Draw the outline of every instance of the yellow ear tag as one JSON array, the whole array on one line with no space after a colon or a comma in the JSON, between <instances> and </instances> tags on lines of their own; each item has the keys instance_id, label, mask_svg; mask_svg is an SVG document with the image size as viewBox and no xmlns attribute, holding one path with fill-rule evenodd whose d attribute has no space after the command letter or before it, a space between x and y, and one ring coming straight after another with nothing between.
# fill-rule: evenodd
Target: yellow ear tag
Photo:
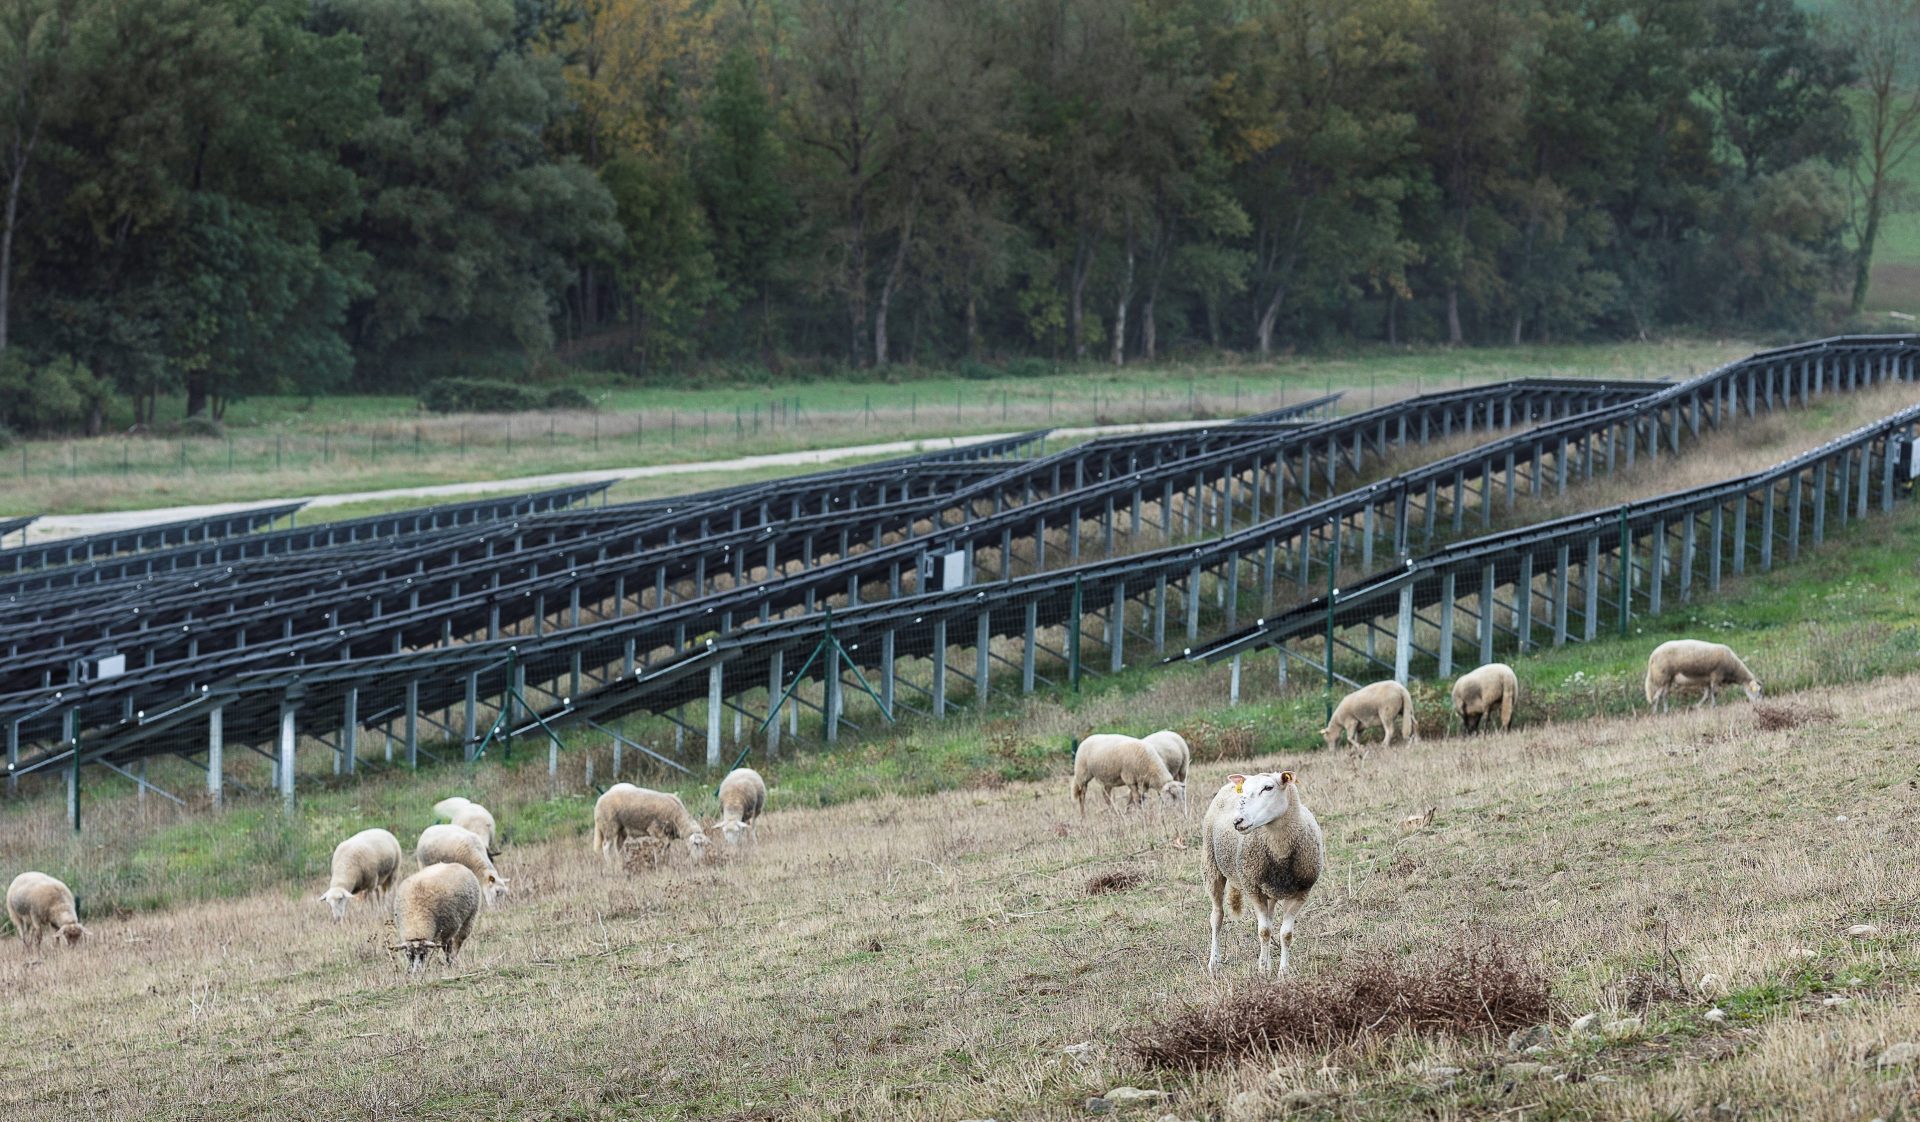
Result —
<instances>
[{"instance_id":1,"label":"yellow ear tag","mask_svg":"<svg viewBox=\"0 0 1920 1122\"><path fill-rule=\"evenodd\" d=\"M1234 784L1235 794L1243 794L1243 785L1244 781Z\"/></svg>"}]
</instances>

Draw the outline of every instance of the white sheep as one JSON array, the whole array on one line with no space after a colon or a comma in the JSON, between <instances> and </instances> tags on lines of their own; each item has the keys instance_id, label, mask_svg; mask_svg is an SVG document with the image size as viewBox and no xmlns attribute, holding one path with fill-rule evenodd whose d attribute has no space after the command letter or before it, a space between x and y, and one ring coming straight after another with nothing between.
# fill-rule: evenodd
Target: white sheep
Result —
<instances>
[{"instance_id":1,"label":"white sheep","mask_svg":"<svg viewBox=\"0 0 1920 1122\"><path fill-rule=\"evenodd\" d=\"M1362 729L1376 722L1383 728L1382 748L1389 746L1393 739L1393 722L1397 718L1401 721L1403 735L1409 741L1417 739L1414 708L1411 694L1397 681L1387 680L1370 684L1347 695L1335 709L1326 727L1321 731L1326 748L1332 750L1344 729L1349 746L1357 753L1362 752L1359 734Z\"/></svg>"},{"instance_id":2,"label":"white sheep","mask_svg":"<svg viewBox=\"0 0 1920 1122\"><path fill-rule=\"evenodd\" d=\"M1083 738L1076 747L1072 793L1084 818L1086 793L1090 784L1097 781L1107 806L1111 808L1111 790L1116 787L1128 788L1128 805L1144 805L1149 792L1157 790L1174 803L1185 803L1185 783L1173 777L1159 752L1152 746L1136 738L1112 734L1094 734Z\"/></svg>"},{"instance_id":3,"label":"white sheep","mask_svg":"<svg viewBox=\"0 0 1920 1122\"><path fill-rule=\"evenodd\" d=\"M464 827L480 837L490 857L499 855L499 850L495 844L497 837L497 828L494 817L484 806L461 796L453 796L436 803L433 808L435 816L446 820L452 824Z\"/></svg>"},{"instance_id":4,"label":"white sheep","mask_svg":"<svg viewBox=\"0 0 1920 1122\"><path fill-rule=\"evenodd\" d=\"M71 946L76 945L88 932L78 920L75 898L65 883L44 873L30 871L19 874L10 884L5 899L8 916L23 942L29 949L38 949L46 933L51 932Z\"/></svg>"},{"instance_id":5,"label":"white sheep","mask_svg":"<svg viewBox=\"0 0 1920 1122\"><path fill-rule=\"evenodd\" d=\"M494 904L509 891L508 881L500 875L491 860L481 839L471 831L459 826L443 824L428 827L421 835L416 847L416 857L422 869L438 863L450 863L465 866L484 887L484 898L489 905Z\"/></svg>"},{"instance_id":6,"label":"white sheep","mask_svg":"<svg viewBox=\"0 0 1920 1122\"><path fill-rule=\"evenodd\" d=\"M1186 779L1191 760L1191 750L1187 741L1181 734L1172 730L1161 730L1141 739L1159 754L1173 778L1184 783Z\"/></svg>"},{"instance_id":7,"label":"white sheep","mask_svg":"<svg viewBox=\"0 0 1920 1122\"><path fill-rule=\"evenodd\" d=\"M317 899L329 906L336 922L344 918L348 901L351 897L383 894L392 889L402 857L402 849L396 837L385 829L371 827L340 842L332 853L330 885Z\"/></svg>"},{"instance_id":8,"label":"white sheep","mask_svg":"<svg viewBox=\"0 0 1920 1122\"><path fill-rule=\"evenodd\" d=\"M1741 685L1750 700L1757 701L1762 697L1762 686L1741 659L1726 645L1695 640L1674 640L1660 644L1650 655L1645 683L1645 695L1654 712L1665 712L1669 694L1674 687L1703 687L1702 702L1717 707L1717 691L1723 685Z\"/></svg>"},{"instance_id":9,"label":"white sheep","mask_svg":"<svg viewBox=\"0 0 1920 1122\"><path fill-rule=\"evenodd\" d=\"M690 861L698 865L704 858L709 842L704 832L677 795L639 787L623 781L608 788L596 802L592 843L595 850L604 854L610 864L616 863L629 841L645 837L665 839L668 844L677 839L687 841Z\"/></svg>"},{"instance_id":10,"label":"white sheep","mask_svg":"<svg viewBox=\"0 0 1920 1122\"><path fill-rule=\"evenodd\" d=\"M1510 725L1518 693L1517 676L1509 665L1502 663L1488 663L1457 679L1451 690L1452 709L1461 719L1463 731L1470 733L1478 731L1486 719L1497 715L1500 729L1505 731Z\"/></svg>"},{"instance_id":11,"label":"white sheep","mask_svg":"<svg viewBox=\"0 0 1920 1122\"><path fill-rule=\"evenodd\" d=\"M718 797L722 810L722 818L715 824L727 846L737 846L743 834L751 840L754 836L754 821L764 808L767 795L766 782L757 771L748 767L739 767L730 772L719 786Z\"/></svg>"},{"instance_id":12,"label":"white sheep","mask_svg":"<svg viewBox=\"0 0 1920 1122\"><path fill-rule=\"evenodd\" d=\"M1272 919L1276 903L1281 909L1279 973L1287 971L1294 920L1324 866L1324 841L1319 825L1300 797L1291 771L1274 774L1232 775L1210 803L1203 826L1204 861L1211 900L1209 976L1215 975L1221 962L1220 935L1227 906L1239 913L1243 896L1251 898L1256 914L1260 949L1259 970L1264 975L1271 970Z\"/></svg>"},{"instance_id":13,"label":"white sheep","mask_svg":"<svg viewBox=\"0 0 1920 1122\"><path fill-rule=\"evenodd\" d=\"M409 961L408 974L420 972L433 949L442 949L447 964L451 965L470 934L482 901L481 882L467 866L455 863L438 863L427 866L402 881L394 893L393 911L400 942L389 949L405 952Z\"/></svg>"}]
</instances>

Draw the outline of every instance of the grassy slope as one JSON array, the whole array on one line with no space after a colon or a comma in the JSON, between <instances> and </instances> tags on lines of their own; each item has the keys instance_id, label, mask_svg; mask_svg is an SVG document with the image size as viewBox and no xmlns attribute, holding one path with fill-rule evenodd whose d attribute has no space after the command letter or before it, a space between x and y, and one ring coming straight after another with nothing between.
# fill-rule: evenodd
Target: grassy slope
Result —
<instances>
[{"instance_id":1,"label":"grassy slope","mask_svg":"<svg viewBox=\"0 0 1920 1122\"><path fill-rule=\"evenodd\" d=\"M1045 377L970 381L945 373L909 370L898 381L738 384L706 379L684 388L626 387L606 389L600 412L504 417L422 417L409 397L263 398L235 403L228 415L229 442L117 437L86 441L34 441L0 455L0 514L92 511L417 485L641 464L680 462L893 440L1095 423L1213 417L1268 408L1331 389L1346 389L1348 410L1443 386L1539 374L1644 378L1688 375L1751 352L1754 345L1738 340L1676 340L1663 343L1475 349L1369 349L1346 355L1287 358L1266 364L1198 363L1173 367L1068 367ZM777 423L768 412L778 402L786 411Z\"/></svg>"}]
</instances>

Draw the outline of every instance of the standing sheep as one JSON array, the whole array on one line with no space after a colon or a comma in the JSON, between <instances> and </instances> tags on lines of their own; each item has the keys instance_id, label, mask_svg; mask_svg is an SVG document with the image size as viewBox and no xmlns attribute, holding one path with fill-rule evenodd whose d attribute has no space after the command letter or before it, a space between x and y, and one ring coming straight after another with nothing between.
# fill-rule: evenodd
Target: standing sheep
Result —
<instances>
[{"instance_id":1,"label":"standing sheep","mask_svg":"<svg viewBox=\"0 0 1920 1122\"><path fill-rule=\"evenodd\" d=\"M1161 730L1141 739L1159 754L1173 778L1184 783L1187 779L1187 774L1191 759L1191 750L1183 735L1171 730Z\"/></svg>"},{"instance_id":2,"label":"standing sheep","mask_svg":"<svg viewBox=\"0 0 1920 1122\"><path fill-rule=\"evenodd\" d=\"M716 826L728 846L737 846L742 835L754 838L754 822L765 806L767 790L763 777L753 768L739 767L730 772L719 786L718 795L723 814Z\"/></svg>"},{"instance_id":3,"label":"standing sheep","mask_svg":"<svg viewBox=\"0 0 1920 1122\"><path fill-rule=\"evenodd\" d=\"M446 963L451 965L470 934L481 903L481 884L470 869L454 862L429 865L402 881L394 894L394 918L401 942L390 949L406 952L409 975L421 971L432 949L442 948Z\"/></svg>"},{"instance_id":4,"label":"standing sheep","mask_svg":"<svg viewBox=\"0 0 1920 1122\"><path fill-rule=\"evenodd\" d=\"M645 837L663 838L670 844L674 840L683 839L687 842L690 862L696 864L703 860L709 842L704 832L677 795L643 788L623 782L612 785L596 802L592 843L596 851L603 853L611 865L615 863L629 840Z\"/></svg>"},{"instance_id":5,"label":"standing sheep","mask_svg":"<svg viewBox=\"0 0 1920 1122\"><path fill-rule=\"evenodd\" d=\"M1098 781L1107 806L1111 808L1111 788L1125 787L1129 790L1128 805L1144 805L1149 792L1156 790L1175 803L1185 803L1185 782L1174 778L1160 754L1153 746L1132 737L1110 734L1095 734L1083 738L1077 746L1072 791L1084 819L1085 799L1089 784Z\"/></svg>"},{"instance_id":6,"label":"standing sheep","mask_svg":"<svg viewBox=\"0 0 1920 1122\"><path fill-rule=\"evenodd\" d=\"M1726 645L1695 640L1673 640L1661 644L1651 653L1645 683L1645 695L1654 712L1665 712L1670 691L1675 687L1703 686L1702 702L1717 707L1717 691L1723 685L1741 685L1750 700L1757 701L1763 696L1761 684L1737 655Z\"/></svg>"},{"instance_id":7,"label":"standing sheep","mask_svg":"<svg viewBox=\"0 0 1920 1122\"><path fill-rule=\"evenodd\" d=\"M1417 739L1413 700L1407 689L1396 681L1388 680L1370 684L1347 695L1335 709L1327 726L1321 731L1326 748L1332 750L1344 729L1349 746L1357 753L1363 753L1359 736L1360 730L1377 721L1383 729L1382 748L1392 745L1394 719L1401 720L1403 736L1409 741Z\"/></svg>"},{"instance_id":8,"label":"standing sheep","mask_svg":"<svg viewBox=\"0 0 1920 1122\"><path fill-rule=\"evenodd\" d=\"M468 829L481 839L490 857L499 856L499 850L495 844L497 833L495 819L485 807L462 796L453 796L436 803L433 810L436 817L446 819L452 824Z\"/></svg>"},{"instance_id":9,"label":"standing sheep","mask_svg":"<svg viewBox=\"0 0 1920 1122\"><path fill-rule=\"evenodd\" d=\"M401 843L389 832L378 827L360 832L339 843L332 854L330 885L317 899L329 906L336 923L344 918L350 897L384 893L392 889L402 855Z\"/></svg>"},{"instance_id":10,"label":"standing sheep","mask_svg":"<svg viewBox=\"0 0 1920 1122\"><path fill-rule=\"evenodd\" d=\"M491 906L509 891L508 881L499 875L479 837L463 827L444 824L429 827L422 833L416 847L416 857L422 869L442 862L465 866L485 888L485 900Z\"/></svg>"},{"instance_id":11,"label":"standing sheep","mask_svg":"<svg viewBox=\"0 0 1920 1122\"><path fill-rule=\"evenodd\" d=\"M1504 732L1510 725L1518 692L1517 677L1511 667L1503 663L1488 663L1457 679L1451 690L1453 711L1461 718L1463 731L1469 733L1479 731L1484 720L1497 714L1500 728Z\"/></svg>"},{"instance_id":12,"label":"standing sheep","mask_svg":"<svg viewBox=\"0 0 1920 1122\"><path fill-rule=\"evenodd\" d=\"M88 933L78 920L75 899L70 889L60 880L36 871L20 873L12 882L6 894L6 906L9 917L22 941L28 948L37 950L47 932L52 932L72 947Z\"/></svg>"},{"instance_id":13,"label":"standing sheep","mask_svg":"<svg viewBox=\"0 0 1920 1122\"><path fill-rule=\"evenodd\" d=\"M1272 918L1276 902L1282 908L1279 973L1286 972L1295 917L1321 873L1324 862L1324 837L1313 815L1302 802L1291 772L1247 776L1231 775L1208 808L1203 827L1204 862L1211 899L1209 976L1215 975L1221 962L1220 935L1227 905L1238 914L1244 897L1250 897L1255 908L1260 946L1259 970L1263 975L1271 971Z\"/></svg>"}]
</instances>

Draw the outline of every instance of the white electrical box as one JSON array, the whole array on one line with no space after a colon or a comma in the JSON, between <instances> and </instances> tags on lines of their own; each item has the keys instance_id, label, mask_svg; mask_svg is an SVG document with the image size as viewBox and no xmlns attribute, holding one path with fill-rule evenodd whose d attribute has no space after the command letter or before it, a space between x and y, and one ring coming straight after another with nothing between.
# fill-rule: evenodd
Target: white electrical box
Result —
<instances>
[{"instance_id":1,"label":"white electrical box","mask_svg":"<svg viewBox=\"0 0 1920 1122\"><path fill-rule=\"evenodd\" d=\"M126 656L122 654L115 654L98 659L95 664L93 678L98 679L105 679L123 675L126 671Z\"/></svg>"},{"instance_id":2,"label":"white electrical box","mask_svg":"<svg viewBox=\"0 0 1920 1122\"><path fill-rule=\"evenodd\" d=\"M968 583L970 552L963 550L955 550L942 555L942 573L941 590L950 590L963 587Z\"/></svg>"}]
</instances>

